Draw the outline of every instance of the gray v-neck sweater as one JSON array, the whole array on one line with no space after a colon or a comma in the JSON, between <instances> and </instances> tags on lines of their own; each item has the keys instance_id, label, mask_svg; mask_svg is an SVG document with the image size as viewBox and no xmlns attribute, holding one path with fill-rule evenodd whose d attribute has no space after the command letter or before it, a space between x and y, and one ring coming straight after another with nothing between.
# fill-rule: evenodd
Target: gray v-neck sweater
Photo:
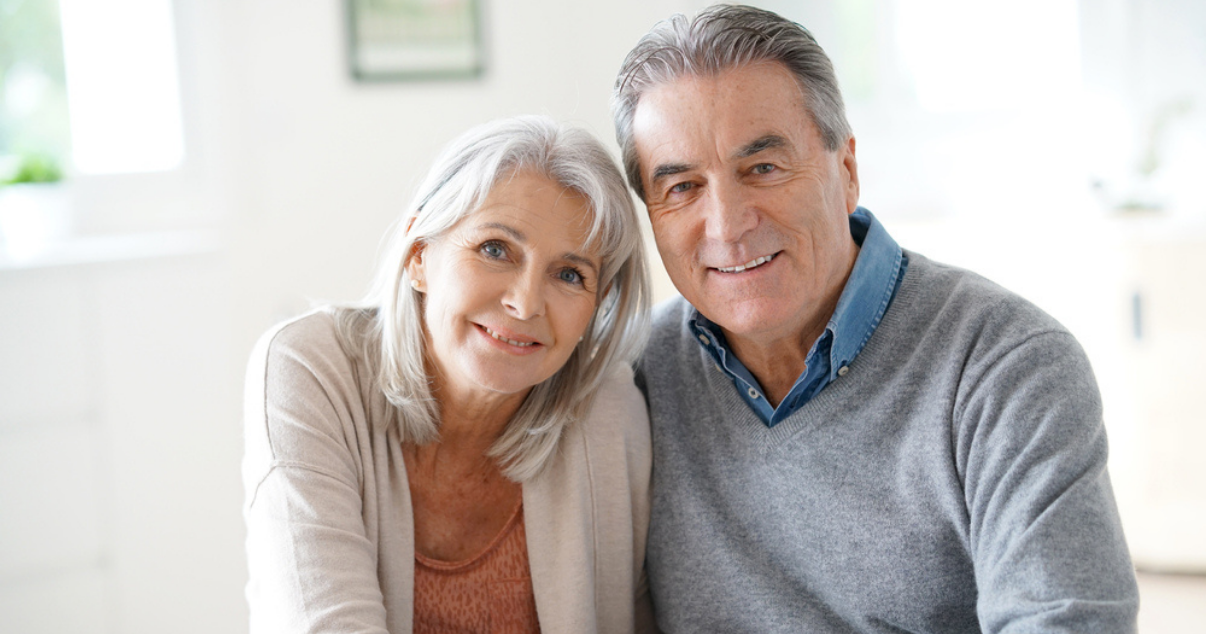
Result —
<instances>
[{"instance_id":1,"label":"gray v-neck sweater","mask_svg":"<svg viewBox=\"0 0 1206 634\"><path fill-rule=\"evenodd\" d=\"M1138 598L1134 577L1106 471L1107 448L1098 391L1084 351L1063 327L1031 304L979 276L909 253L910 269L883 320L849 370L797 412L771 429L758 419L690 333L691 306L679 298L662 305L655 316L655 333L638 375L650 405L654 453L653 506L647 560L658 624L666 633L685 632L1095 632L1134 632Z\"/></svg>"}]
</instances>

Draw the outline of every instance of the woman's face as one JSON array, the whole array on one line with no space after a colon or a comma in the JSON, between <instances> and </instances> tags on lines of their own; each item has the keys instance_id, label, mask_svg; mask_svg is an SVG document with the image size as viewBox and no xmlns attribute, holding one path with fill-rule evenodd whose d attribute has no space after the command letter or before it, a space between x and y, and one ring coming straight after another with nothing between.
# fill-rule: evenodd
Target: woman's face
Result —
<instances>
[{"instance_id":1,"label":"woman's face","mask_svg":"<svg viewBox=\"0 0 1206 634\"><path fill-rule=\"evenodd\" d=\"M585 198L542 175L522 171L499 181L479 209L459 222L446 235L422 245L408 263L408 272L424 294L423 315L428 357L434 365L437 397L479 399L475 402L494 403L498 397L523 397L531 387L550 377L566 363L589 324L596 306L601 256L583 246L589 229L589 209Z\"/></svg>"}]
</instances>

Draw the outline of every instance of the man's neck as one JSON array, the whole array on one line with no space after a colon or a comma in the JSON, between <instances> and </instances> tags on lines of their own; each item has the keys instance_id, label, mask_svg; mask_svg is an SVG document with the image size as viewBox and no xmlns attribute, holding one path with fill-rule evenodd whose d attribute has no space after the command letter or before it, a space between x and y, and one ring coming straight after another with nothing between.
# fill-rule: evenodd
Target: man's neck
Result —
<instances>
[{"instance_id":1,"label":"man's neck","mask_svg":"<svg viewBox=\"0 0 1206 634\"><path fill-rule=\"evenodd\" d=\"M775 408L785 398L798 378L805 371L808 352L824 332L833 311L831 306L828 311L818 316L804 328L794 333L782 336L763 337L738 335L725 331L726 339L733 353L757 380L770 404Z\"/></svg>"}]
</instances>

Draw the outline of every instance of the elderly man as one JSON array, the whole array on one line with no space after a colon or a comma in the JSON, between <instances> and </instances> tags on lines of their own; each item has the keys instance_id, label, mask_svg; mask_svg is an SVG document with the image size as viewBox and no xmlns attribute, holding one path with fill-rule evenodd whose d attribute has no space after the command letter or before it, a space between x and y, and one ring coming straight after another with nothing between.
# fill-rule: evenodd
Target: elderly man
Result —
<instances>
[{"instance_id":1,"label":"elderly man","mask_svg":"<svg viewBox=\"0 0 1206 634\"><path fill-rule=\"evenodd\" d=\"M638 376L652 412L655 463L648 567L658 623L666 632L1075 632L1134 632L1138 593L1106 471L1107 448L1098 392L1087 359L1072 335L1039 309L981 277L900 248L871 213L857 206L860 186L855 149L831 63L806 30L770 12L722 5L689 21L680 15L656 26L629 54L617 80L612 109L630 183L645 202L664 265L682 296L658 307L654 336Z\"/></svg>"}]
</instances>

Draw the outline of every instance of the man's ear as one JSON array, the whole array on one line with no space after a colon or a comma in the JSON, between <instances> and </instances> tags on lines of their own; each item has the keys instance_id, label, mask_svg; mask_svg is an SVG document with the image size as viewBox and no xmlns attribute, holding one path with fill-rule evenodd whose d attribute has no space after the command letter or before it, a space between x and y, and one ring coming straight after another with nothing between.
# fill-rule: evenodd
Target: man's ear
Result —
<instances>
[{"instance_id":1,"label":"man's ear","mask_svg":"<svg viewBox=\"0 0 1206 634\"><path fill-rule=\"evenodd\" d=\"M846 180L846 204L848 214L854 212L857 208L860 190L859 186L858 169L855 150L856 146L855 138L851 136L843 148L839 149L841 153L842 167Z\"/></svg>"}]
</instances>

